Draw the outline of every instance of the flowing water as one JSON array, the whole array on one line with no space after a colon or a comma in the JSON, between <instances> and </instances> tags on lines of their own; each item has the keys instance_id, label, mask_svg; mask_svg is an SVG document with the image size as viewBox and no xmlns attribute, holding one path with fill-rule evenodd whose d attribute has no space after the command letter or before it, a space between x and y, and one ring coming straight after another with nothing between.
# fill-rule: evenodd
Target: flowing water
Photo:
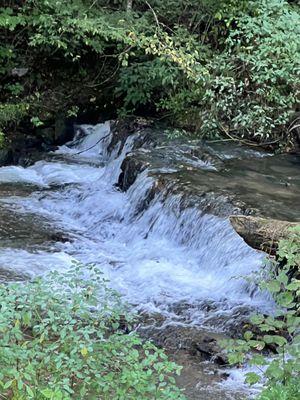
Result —
<instances>
[{"instance_id":1,"label":"flowing water","mask_svg":"<svg viewBox=\"0 0 300 400\"><path fill-rule=\"evenodd\" d=\"M257 291L254 285L239 277L250 274L261 266L263 256L246 245L240 237L235 233L226 219L203 213L197 208L190 207L182 209L177 195L162 196L159 192L147 207L143 206L153 179L145 170L125 194L115 186L119 176L121 163L134 144L137 135L131 135L123 146L117 145L112 151L108 151L111 136L108 123L94 127L83 126L86 136L60 148L45 159L25 169L17 166L0 168L0 212L2 231L13 230L10 235L1 235L0 260L0 277L11 279L43 273L54 268L63 269L70 267L73 260L99 265L110 280L112 286L118 290L131 305L133 309L144 315L159 315L164 326L211 328L218 332L225 329L247 310L258 308L266 310L271 308L272 304L266 295ZM209 396L204 398L217 399L216 395Z\"/></svg>"}]
</instances>

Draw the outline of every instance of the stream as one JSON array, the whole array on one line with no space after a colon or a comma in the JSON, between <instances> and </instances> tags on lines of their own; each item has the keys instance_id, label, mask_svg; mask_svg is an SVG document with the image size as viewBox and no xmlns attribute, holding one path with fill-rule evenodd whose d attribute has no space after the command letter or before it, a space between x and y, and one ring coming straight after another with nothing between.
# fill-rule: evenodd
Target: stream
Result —
<instances>
[{"instance_id":1,"label":"stream","mask_svg":"<svg viewBox=\"0 0 300 400\"><path fill-rule=\"evenodd\" d=\"M257 290L256 285L241 278L262 267L265 255L248 247L234 231L225 215L229 204L224 189L221 193L227 204L220 214L205 212L201 202L183 202L178 186L180 179L186 179L186 188L202 186L193 170L205 173L205 191L208 184L220 188L219 180L230 182L229 190L237 192L246 181L240 172L246 170L241 167L235 181L228 176L231 160L235 158L241 166L244 161L239 154L216 147L217 163L206 159L204 163L194 155L188 161L183 153L188 151L179 145L175 157L159 148L157 154L163 153L162 159L171 158L164 167L159 167L152 152L152 170L144 167L124 193L118 185L122 163L135 148L144 159L152 150L138 143L139 133L134 133L121 142L114 143L109 123L93 126L81 126L72 142L47 155L30 167L11 166L0 168L0 280L24 280L53 269L65 270L75 261L98 264L114 287L141 317L140 330L147 336L159 338L162 343L176 341L183 332L212 332L216 335L229 334L239 329L240 324L253 309L269 312L274 307L268 295ZM234 370L221 372L206 361L199 362L182 349L174 359L185 366L179 384L186 388L188 399L242 399L249 398L243 383L242 371ZM235 210L243 202L262 201L263 191L247 183L247 195L238 202L229 200ZM292 195L298 197L300 183L291 179L291 197L286 194L287 183L280 183L278 202L286 200L288 205ZM285 176L297 176L298 160L293 159L281 163ZM158 169L164 175L165 189L152 193ZM283 205L277 214L292 220L299 210ZM273 158L258 154L250 155L258 160ZM256 172L250 168L247 173L251 183ZM267 184L272 185L272 175L263 174ZM185 177L185 172L193 174L195 182ZM174 183L174 174L177 180L177 188L170 188L170 182ZM265 208L272 212L271 203L263 202ZM220 163L225 163L227 167L218 171ZM277 207L275 194L271 202ZM264 182L261 186L270 190ZM210 205L215 200L211 196ZM188 166L184 171L182 165Z\"/></svg>"}]
</instances>

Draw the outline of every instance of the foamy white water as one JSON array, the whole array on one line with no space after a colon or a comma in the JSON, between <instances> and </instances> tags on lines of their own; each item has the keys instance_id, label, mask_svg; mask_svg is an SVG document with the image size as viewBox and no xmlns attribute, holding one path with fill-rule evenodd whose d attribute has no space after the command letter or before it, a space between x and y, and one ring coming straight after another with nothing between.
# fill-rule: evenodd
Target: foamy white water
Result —
<instances>
[{"instance_id":1,"label":"foamy white water","mask_svg":"<svg viewBox=\"0 0 300 400\"><path fill-rule=\"evenodd\" d=\"M52 268L68 268L74 259L84 263L94 263L100 265L112 284L135 309L149 313L156 312L163 314L169 323L200 325L207 324L216 317L229 316L241 307L269 307L268 299L250 284L236 277L247 275L261 266L262 256L246 245L234 231L227 220L204 214L199 209L189 208L181 211L178 197L172 195L165 200L158 194L147 208L142 206L152 182L145 170L126 194L118 191L114 185L118 179L121 163L132 147L136 136L129 137L118 157L119 146L110 154L107 149L111 139L108 123L81 127L86 136L81 140L76 136L73 142L61 147L50 161L41 161L28 168L16 167L0 167L0 182L37 185L37 189L27 198L1 199L12 207L17 206L19 211L39 214L50 219L52 224L72 233L73 241L60 243L46 251L0 249L0 266L7 266L31 274L43 273ZM204 311L202 305L208 302L214 304L213 312ZM175 310L178 304L188 305L179 313Z\"/></svg>"}]
</instances>

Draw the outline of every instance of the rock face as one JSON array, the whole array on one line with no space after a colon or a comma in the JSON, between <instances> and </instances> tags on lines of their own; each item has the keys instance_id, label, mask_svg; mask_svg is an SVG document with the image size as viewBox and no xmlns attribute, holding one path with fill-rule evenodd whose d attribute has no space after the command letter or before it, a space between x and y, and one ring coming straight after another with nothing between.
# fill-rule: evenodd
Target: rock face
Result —
<instances>
[{"instance_id":1,"label":"rock face","mask_svg":"<svg viewBox=\"0 0 300 400\"><path fill-rule=\"evenodd\" d=\"M295 155L281 155L273 156L237 145L211 145L198 140L182 139L170 139L164 132L150 126L144 122L142 124L117 122L113 128L114 135L109 150L116 148L118 142L120 152L128 136L135 133L136 137L132 149L123 161L117 187L126 192L134 184L140 173L146 170L148 175L153 179L153 192L162 194L171 192L181 198L182 208L191 207L197 207L205 213L210 213L225 218L231 215L249 215L289 221L300 221L300 177L298 171L300 164L300 158Z\"/></svg>"},{"instance_id":2,"label":"rock face","mask_svg":"<svg viewBox=\"0 0 300 400\"><path fill-rule=\"evenodd\" d=\"M128 156L124 161L122 164L121 168L121 172L119 176L118 182L118 186L122 191L126 191L133 185L137 178L139 174L149 167L151 165L145 161L144 161L133 156Z\"/></svg>"},{"instance_id":3,"label":"rock face","mask_svg":"<svg viewBox=\"0 0 300 400\"><path fill-rule=\"evenodd\" d=\"M5 149L0 149L0 167L2 166L19 164L23 166L27 166L33 163L39 159L43 153L54 150L58 146L63 144L72 139L74 135L73 120L65 118L59 114L54 121L51 121L43 126L35 129L29 128L28 131L16 132L11 135Z\"/></svg>"},{"instance_id":4,"label":"rock face","mask_svg":"<svg viewBox=\"0 0 300 400\"><path fill-rule=\"evenodd\" d=\"M131 135L135 135L136 139L134 142L134 149L140 148L146 145L152 147L155 142L155 135L153 135L153 130L151 121L140 118L139 119L129 120L116 120L111 122L112 138L107 151L111 152L118 146L120 152L125 144L127 138Z\"/></svg>"},{"instance_id":5,"label":"rock face","mask_svg":"<svg viewBox=\"0 0 300 400\"><path fill-rule=\"evenodd\" d=\"M284 221L248 216L238 215L236 216L230 216L230 221L233 227L240 236L244 239L247 244L256 249L264 251L269 254L275 254L280 240L288 237L290 228L297 226L300 223L295 223Z\"/></svg>"}]
</instances>

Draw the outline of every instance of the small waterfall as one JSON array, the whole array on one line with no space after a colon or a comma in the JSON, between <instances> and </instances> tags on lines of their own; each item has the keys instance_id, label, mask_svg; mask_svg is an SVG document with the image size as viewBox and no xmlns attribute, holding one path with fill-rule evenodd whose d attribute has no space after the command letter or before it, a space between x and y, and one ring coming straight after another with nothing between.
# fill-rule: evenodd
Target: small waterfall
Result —
<instances>
[{"instance_id":1,"label":"small waterfall","mask_svg":"<svg viewBox=\"0 0 300 400\"><path fill-rule=\"evenodd\" d=\"M119 191L116 186L122 162L133 146L137 135L129 136L123 146L119 143L112 151L108 150L112 137L108 123L92 127L87 125L80 127L73 142L59 148L50 158L25 169L21 167L0 167L0 182L32 186L31 195L0 199L2 204L20 213L34 213L54 226L62 228L70 234L71 240L53 245L48 250L0 249L0 268L8 267L31 274L42 273L52 268L68 268L74 259L84 263L94 263L100 266L115 288L140 312L157 313L164 316L167 322L188 325L204 325L210 323L222 328L221 318L231 318L239 308L267 308L272 306L265 296L240 277L260 268L262 256L247 246L233 230L227 220L203 213L198 207L182 208L181 195L175 194L166 196L158 191L149 199L149 193L153 188L153 178L145 171L139 174L135 182L126 193Z\"/></svg>"}]
</instances>

